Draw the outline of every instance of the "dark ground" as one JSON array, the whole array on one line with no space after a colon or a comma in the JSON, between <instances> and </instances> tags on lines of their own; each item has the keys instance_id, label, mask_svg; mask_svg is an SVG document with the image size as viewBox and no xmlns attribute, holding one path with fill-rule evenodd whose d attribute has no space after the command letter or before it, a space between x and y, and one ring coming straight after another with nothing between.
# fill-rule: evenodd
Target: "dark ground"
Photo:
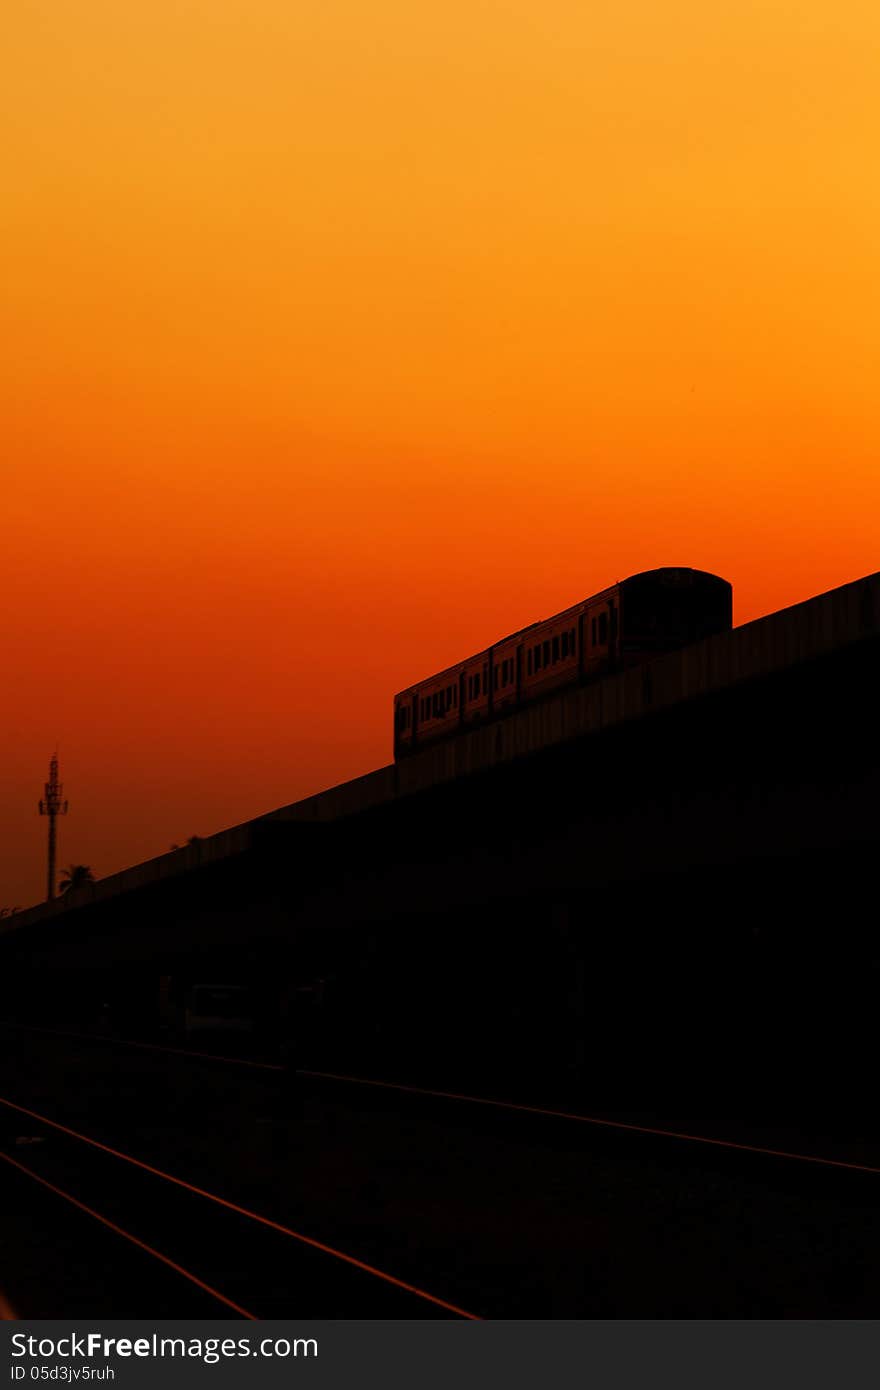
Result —
<instances>
[{"instance_id":1,"label":"dark ground","mask_svg":"<svg viewBox=\"0 0 880 1390\"><path fill-rule=\"evenodd\" d=\"M478 1315L497 1318L586 1317L874 1317L880 1298L880 1177L635 1135L323 1083L304 1083L291 1108L289 1152L278 1152L279 1073L5 1029L0 1036L0 1094L360 1258ZM425 1317L431 1307L325 1255L263 1230L0 1106L0 1148L165 1252L259 1316ZM20 1317L225 1315L208 1297L5 1164L0 1164L4 1259L0 1283ZM780 1133L795 1148L797 1135Z\"/></svg>"}]
</instances>

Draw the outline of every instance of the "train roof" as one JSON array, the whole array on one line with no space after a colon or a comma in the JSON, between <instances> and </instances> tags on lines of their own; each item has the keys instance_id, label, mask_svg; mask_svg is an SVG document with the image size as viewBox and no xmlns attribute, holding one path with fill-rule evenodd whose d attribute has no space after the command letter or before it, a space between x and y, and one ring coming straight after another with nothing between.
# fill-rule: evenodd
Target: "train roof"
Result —
<instances>
[{"instance_id":1,"label":"train roof","mask_svg":"<svg viewBox=\"0 0 880 1390\"><path fill-rule=\"evenodd\" d=\"M690 567L677 566L666 566L639 572L618 583L617 587L623 587L634 582L662 576L669 578L674 575L679 576L684 575L695 576L701 579L707 579L731 588L730 582L713 573Z\"/></svg>"}]
</instances>

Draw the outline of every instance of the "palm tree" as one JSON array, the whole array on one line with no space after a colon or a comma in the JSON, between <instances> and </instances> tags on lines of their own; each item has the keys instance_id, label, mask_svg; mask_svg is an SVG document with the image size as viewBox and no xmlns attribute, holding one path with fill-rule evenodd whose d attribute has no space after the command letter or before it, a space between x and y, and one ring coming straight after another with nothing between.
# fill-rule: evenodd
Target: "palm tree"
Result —
<instances>
[{"instance_id":1,"label":"palm tree","mask_svg":"<svg viewBox=\"0 0 880 1390\"><path fill-rule=\"evenodd\" d=\"M59 893L63 894L80 889L87 884L95 882L90 866L78 864L69 866L63 871L59 886Z\"/></svg>"}]
</instances>

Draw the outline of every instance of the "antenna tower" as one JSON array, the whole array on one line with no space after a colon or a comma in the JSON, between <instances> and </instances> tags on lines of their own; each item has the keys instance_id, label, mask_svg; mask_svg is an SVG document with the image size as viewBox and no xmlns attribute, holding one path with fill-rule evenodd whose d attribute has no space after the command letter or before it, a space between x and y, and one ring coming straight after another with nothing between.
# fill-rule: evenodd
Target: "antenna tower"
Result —
<instances>
[{"instance_id":1,"label":"antenna tower","mask_svg":"<svg viewBox=\"0 0 880 1390\"><path fill-rule=\"evenodd\" d=\"M39 804L40 814L49 817L48 836L48 862L47 899L52 900L55 895L56 835L56 818L60 815L66 815L68 811L68 802L63 799L63 787L58 778L58 756L57 751L50 760L49 779L44 788L45 795Z\"/></svg>"}]
</instances>

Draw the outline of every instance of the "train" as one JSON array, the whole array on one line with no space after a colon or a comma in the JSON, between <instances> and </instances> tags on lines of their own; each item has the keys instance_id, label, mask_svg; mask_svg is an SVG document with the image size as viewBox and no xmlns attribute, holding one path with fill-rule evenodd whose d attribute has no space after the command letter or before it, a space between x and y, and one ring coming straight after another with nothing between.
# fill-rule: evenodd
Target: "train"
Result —
<instances>
[{"instance_id":1,"label":"train","mask_svg":"<svg viewBox=\"0 0 880 1390\"><path fill-rule=\"evenodd\" d=\"M630 576L552 616L510 634L485 649L397 693L394 698L394 760L475 726L508 715L520 708L569 687L588 682L732 628L732 584L713 573L684 567L662 567Z\"/></svg>"}]
</instances>

